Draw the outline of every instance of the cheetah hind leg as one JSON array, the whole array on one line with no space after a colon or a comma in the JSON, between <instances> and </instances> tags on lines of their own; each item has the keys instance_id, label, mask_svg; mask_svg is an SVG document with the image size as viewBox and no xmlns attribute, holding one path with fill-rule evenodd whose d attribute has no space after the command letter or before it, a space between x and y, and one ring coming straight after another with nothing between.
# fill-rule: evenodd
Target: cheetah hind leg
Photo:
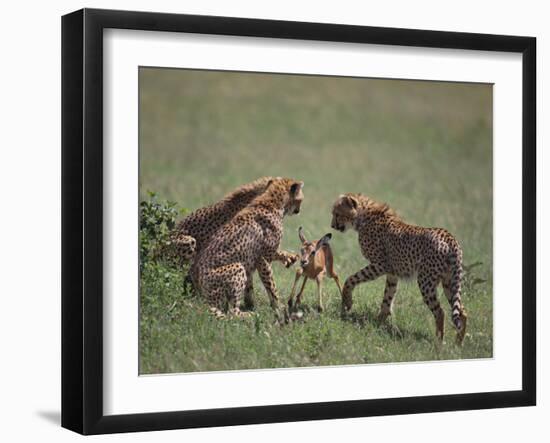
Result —
<instances>
[{"instance_id":1,"label":"cheetah hind leg","mask_svg":"<svg viewBox=\"0 0 550 443\"><path fill-rule=\"evenodd\" d=\"M251 317L252 313L250 312L244 312L240 310L241 301L248 290L252 290L252 276L246 273L245 267L241 264L234 265L229 265L228 269L223 271L223 279L226 283L228 307L228 312L231 316L241 318Z\"/></svg>"},{"instance_id":2,"label":"cheetah hind leg","mask_svg":"<svg viewBox=\"0 0 550 443\"><path fill-rule=\"evenodd\" d=\"M220 307L216 306L210 306L209 311L218 319L225 319L229 317L246 318L251 316L253 312L246 311L242 311L237 307L228 308L227 313L223 311Z\"/></svg>"},{"instance_id":3,"label":"cheetah hind leg","mask_svg":"<svg viewBox=\"0 0 550 443\"><path fill-rule=\"evenodd\" d=\"M254 293L252 276L249 276L246 285L244 292L244 309L247 311L251 311L255 309L255 304L253 295Z\"/></svg>"},{"instance_id":4,"label":"cheetah hind leg","mask_svg":"<svg viewBox=\"0 0 550 443\"><path fill-rule=\"evenodd\" d=\"M444 313L437 299L437 294L436 287L438 283L429 273L420 273L417 280L421 292L425 303L432 313L435 319L436 329L436 336L440 343L442 342L444 337Z\"/></svg>"},{"instance_id":5,"label":"cheetah hind leg","mask_svg":"<svg viewBox=\"0 0 550 443\"><path fill-rule=\"evenodd\" d=\"M209 312L217 319L222 319L226 318L227 302L224 291L220 288L215 288L217 289L212 289L206 292L207 296L207 301L209 305Z\"/></svg>"},{"instance_id":6,"label":"cheetah hind leg","mask_svg":"<svg viewBox=\"0 0 550 443\"><path fill-rule=\"evenodd\" d=\"M217 307L216 307L211 306L208 310L218 319L225 319L229 316L240 318L246 318L251 316L252 312L245 311L245 312L242 311L238 308L233 308L229 309L227 314Z\"/></svg>"},{"instance_id":7,"label":"cheetah hind leg","mask_svg":"<svg viewBox=\"0 0 550 443\"><path fill-rule=\"evenodd\" d=\"M218 319L222 319L226 318L226 314L220 309L217 307L211 306L209 309L210 312Z\"/></svg>"},{"instance_id":8,"label":"cheetah hind leg","mask_svg":"<svg viewBox=\"0 0 550 443\"><path fill-rule=\"evenodd\" d=\"M234 317L241 318L248 318L252 316L254 314L250 311L241 311L240 308L236 307L229 309L229 314Z\"/></svg>"},{"instance_id":9,"label":"cheetah hind leg","mask_svg":"<svg viewBox=\"0 0 550 443\"><path fill-rule=\"evenodd\" d=\"M211 307L210 311L215 314L217 318L223 318L223 310L227 304L227 313L232 316L241 317L246 317L251 314L248 312L242 312L239 307L242 298L249 281L245 270L243 264L230 264L216 269L212 276L214 278L213 287L207 288L208 300Z\"/></svg>"}]
</instances>

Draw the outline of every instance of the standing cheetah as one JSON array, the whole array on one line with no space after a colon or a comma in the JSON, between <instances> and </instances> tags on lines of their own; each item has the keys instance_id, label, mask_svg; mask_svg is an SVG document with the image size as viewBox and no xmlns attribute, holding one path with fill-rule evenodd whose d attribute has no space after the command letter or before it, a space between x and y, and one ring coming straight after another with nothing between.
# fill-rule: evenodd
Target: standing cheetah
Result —
<instances>
[{"instance_id":1,"label":"standing cheetah","mask_svg":"<svg viewBox=\"0 0 550 443\"><path fill-rule=\"evenodd\" d=\"M350 193L340 196L333 205L331 227L342 232L351 227L357 231L362 254L371 263L346 279L343 291L343 309L350 311L352 304L352 291L357 284L375 279L386 274L386 286L378 320L384 321L392 313L392 306L399 278L411 278L416 275L418 284L424 300L435 317L437 337L442 340L444 333L444 313L437 299L437 286L441 282L452 311L452 319L457 331L457 342L462 343L466 329L467 318L461 299L462 259L462 251L458 242L450 233L443 229L421 227L408 224L401 220L388 205L379 203L363 195Z\"/></svg>"},{"instance_id":2,"label":"standing cheetah","mask_svg":"<svg viewBox=\"0 0 550 443\"><path fill-rule=\"evenodd\" d=\"M237 215L214 234L205 248L197 255L195 262L197 267L199 288L216 314L221 315L227 305L230 313L240 315L239 305L243 295L251 283L253 273L257 268L261 280L271 299L271 306L278 311L278 299L270 262L276 260L285 261L286 257L279 250L283 232L283 217L288 214L298 214L303 199L302 182L286 178L276 178L270 181L265 192L253 200L248 207L240 211Z\"/></svg>"}]
</instances>

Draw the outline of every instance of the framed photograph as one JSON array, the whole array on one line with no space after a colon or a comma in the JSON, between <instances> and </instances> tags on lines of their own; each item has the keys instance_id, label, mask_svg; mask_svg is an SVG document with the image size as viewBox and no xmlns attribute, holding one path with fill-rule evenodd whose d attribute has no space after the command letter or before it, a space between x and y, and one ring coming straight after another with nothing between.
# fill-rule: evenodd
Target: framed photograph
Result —
<instances>
[{"instance_id":1,"label":"framed photograph","mask_svg":"<svg viewBox=\"0 0 550 443\"><path fill-rule=\"evenodd\" d=\"M84 9L62 17L62 425L81 434L93 434L536 405L536 262L535 38L236 18Z\"/></svg>"}]
</instances>

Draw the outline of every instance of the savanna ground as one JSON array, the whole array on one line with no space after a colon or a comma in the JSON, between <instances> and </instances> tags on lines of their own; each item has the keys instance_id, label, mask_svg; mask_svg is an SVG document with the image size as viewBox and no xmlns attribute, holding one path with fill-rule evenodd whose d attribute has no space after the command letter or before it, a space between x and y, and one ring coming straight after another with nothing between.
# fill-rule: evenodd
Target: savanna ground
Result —
<instances>
[{"instance_id":1,"label":"savanna ground","mask_svg":"<svg viewBox=\"0 0 550 443\"><path fill-rule=\"evenodd\" d=\"M261 176L284 176L303 180L305 198L300 215L285 218L284 250L299 251L297 228L303 226L308 237L314 239L330 231L331 204L343 192L360 192L390 204L408 223L446 228L462 242L465 265L475 265L466 275L462 297L469 316L468 332L462 347L456 346L449 306L443 294L439 297L446 314L446 333L443 347L436 344L434 321L414 281L399 283L389 327L378 325L375 320L382 299L384 278L355 287L352 319L342 321L340 314L340 298L334 282L325 279L326 312L316 314L316 285L312 280L306 285L304 321L278 326L258 276L254 277L256 312L250 319L216 320L208 311L203 299L191 296L182 285L184 271L161 265L144 268L140 278L140 374L288 367L491 357L493 344L492 251L492 89L491 85L209 72L141 68L140 75L140 198L147 200L147 191L155 191L159 199L172 201L191 211L217 200L236 187ZM367 264L358 247L356 232L333 233L332 245L337 270L342 280ZM274 263L275 278L281 302L286 302L296 271Z\"/></svg>"}]
</instances>

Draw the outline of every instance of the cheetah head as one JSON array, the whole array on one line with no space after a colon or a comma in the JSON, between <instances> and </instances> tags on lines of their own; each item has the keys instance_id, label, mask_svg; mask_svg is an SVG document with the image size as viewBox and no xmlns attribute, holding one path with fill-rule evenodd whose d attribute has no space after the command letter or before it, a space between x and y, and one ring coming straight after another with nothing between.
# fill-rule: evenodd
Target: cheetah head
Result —
<instances>
[{"instance_id":1,"label":"cheetah head","mask_svg":"<svg viewBox=\"0 0 550 443\"><path fill-rule=\"evenodd\" d=\"M302 189L304 185L303 181L299 181L288 178L277 177L269 181L266 191L256 199L262 200L270 206L274 206L283 211L283 215L293 215L299 213L304 196Z\"/></svg>"},{"instance_id":2,"label":"cheetah head","mask_svg":"<svg viewBox=\"0 0 550 443\"><path fill-rule=\"evenodd\" d=\"M179 265L190 262L194 258L196 251L196 239L187 235L182 235L176 238L172 238L170 242L166 245L164 247L161 255L167 260L175 265Z\"/></svg>"},{"instance_id":3,"label":"cheetah head","mask_svg":"<svg viewBox=\"0 0 550 443\"><path fill-rule=\"evenodd\" d=\"M186 261L190 261L194 257L196 250L196 240L192 237L188 236L185 238L179 240L176 247L177 249L177 254L182 260Z\"/></svg>"},{"instance_id":4,"label":"cheetah head","mask_svg":"<svg viewBox=\"0 0 550 443\"><path fill-rule=\"evenodd\" d=\"M298 214L300 211L301 205L304 198L303 190L304 183L301 181L293 183L290 187L290 197L286 206L285 207L285 213L290 214Z\"/></svg>"},{"instance_id":5,"label":"cheetah head","mask_svg":"<svg viewBox=\"0 0 550 443\"><path fill-rule=\"evenodd\" d=\"M303 190L304 182L302 181L297 181L290 179L275 179L280 181L280 183L283 187L283 192L288 195L284 200L284 215L291 215L298 214L300 211L301 205L304 198Z\"/></svg>"},{"instance_id":6,"label":"cheetah head","mask_svg":"<svg viewBox=\"0 0 550 443\"><path fill-rule=\"evenodd\" d=\"M352 226L358 214L358 200L352 194L346 194L339 197L333 205L331 227L337 231L344 232Z\"/></svg>"}]
</instances>

